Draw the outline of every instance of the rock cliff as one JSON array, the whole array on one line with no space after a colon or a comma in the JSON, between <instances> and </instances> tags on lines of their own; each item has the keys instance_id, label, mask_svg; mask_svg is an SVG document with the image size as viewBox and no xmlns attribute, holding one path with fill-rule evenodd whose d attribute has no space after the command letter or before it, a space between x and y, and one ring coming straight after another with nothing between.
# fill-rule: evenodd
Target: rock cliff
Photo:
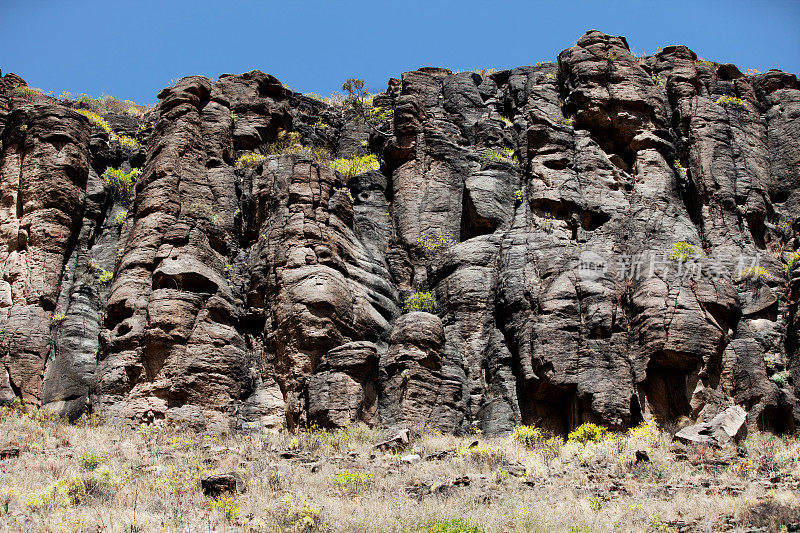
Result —
<instances>
[{"instance_id":1,"label":"rock cliff","mask_svg":"<svg viewBox=\"0 0 800 533\"><path fill-rule=\"evenodd\" d=\"M261 71L210 79L190 76L159 92L156 109L141 116L106 113L107 130L80 113L82 102L24 98L25 81L11 73L0 78L0 403L19 397L75 418L88 411L137 423L171 423L212 430L335 427L358 421L397 427L427 425L458 434L474 427L497 434L526 422L563 434L587 420L620 429L654 417L667 425L709 420L734 403L746 409L749 426L790 433L800 424L800 349L798 341L800 281L800 85L795 75L775 70L745 75L734 65L700 61L686 46L670 46L650 57L634 57L625 39L590 31L552 62L481 74L426 67L389 81L387 91L374 96L366 119L349 106L303 96ZM321 148L342 159L375 153L381 168L349 173L319 155ZM119 193L105 171L142 168L129 195ZM431 292L436 307L404 313L404 304L418 292Z\"/></svg>"}]
</instances>

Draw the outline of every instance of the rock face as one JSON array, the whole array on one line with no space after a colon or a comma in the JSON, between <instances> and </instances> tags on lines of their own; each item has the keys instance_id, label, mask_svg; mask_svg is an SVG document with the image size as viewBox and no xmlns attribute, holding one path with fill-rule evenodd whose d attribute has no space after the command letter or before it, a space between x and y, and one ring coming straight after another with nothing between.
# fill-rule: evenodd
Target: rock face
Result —
<instances>
[{"instance_id":1,"label":"rock face","mask_svg":"<svg viewBox=\"0 0 800 533\"><path fill-rule=\"evenodd\" d=\"M358 421L397 427L433 426L456 434L474 427L499 434L525 422L562 434L587 421L621 429L653 417L664 423L708 422L735 403L744 411L749 426L792 433L800 422L800 347L798 343L800 272L792 256L800 243L800 87L795 75L777 71L744 75L734 65L703 62L684 46L670 46L651 57L632 56L625 38L589 31L553 62L486 74L427 68L405 73L372 99L389 117L371 124L347 108L294 93L261 71L221 76L218 82L191 76L160 92L157 108L141 118L110 114L105 119L119 133L138 136L142 147L131 151L72 109L81 103L23 99L25 81L11 73L0 78L0 266L0 403L20 397L74 417L88 410L137 423L172 423L210 430L339 427ZM101 176L107 167L142 168L130 205L111 190ZM353 175L334 170L318 150L345 158L375 152L381 169ZM404 303L419 291L432 293L435 308L402 314ZM248 165L235 164L242 154L262 154Z\"/></svg>"}]
</instances>

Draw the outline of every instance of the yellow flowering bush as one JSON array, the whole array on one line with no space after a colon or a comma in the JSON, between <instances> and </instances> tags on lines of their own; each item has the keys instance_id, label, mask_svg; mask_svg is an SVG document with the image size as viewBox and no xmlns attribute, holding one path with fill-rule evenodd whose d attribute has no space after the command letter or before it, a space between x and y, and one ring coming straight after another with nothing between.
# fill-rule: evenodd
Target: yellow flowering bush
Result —
<instances>
[{"instance_id":1,"label":"yellow flowering bush","mask_svg":"<svg viewBox=\"0 0 800 533\"><path fill-rule=\"evenodd\" d=\"M690 244L684 241L679 241L674 244L671 252L669 258L675 260L682 262L705 256L698 246Z\"/></svg>"},{"instance_id":2,"label":"yellow flowering bush","mask_svg":"<svg viewBox=\"0 0 800 533\"><path fill-rule=\"evenodd\" d=\"M448 236L442 235L430 237L420 237L417 241L418 245L428 252L435 252L442 248L447 248L460 242Z\"/></svg>"},{"instance_id":3,"label":"yellow flowering bush","mask_svg":"<svg viewBox=\"0 0 800 533\"><path fill-rule=\"evenodd\" d=\"M380 164L375 154L368 154L363 156L358 156L351 158L342 158L336 159L331 163L331 167L335 170L340 172L344 177L349 178L373 170L379 170Z\"/></svg>"},{"instance_id":4,"label":"yellow flowering bush","mask_svg":"<svg viewBox=\"0 0 800 533\"><path fill-rule=\"evenodd\" d=\"M213 509L225 517L227 521L232 522L238 519L240 511L240 504L236 498L228 496L222 496L215 498L209 498L209 501Z\"/></svg>"},{"instance_id":5,"label":"yellow flowering bush","mask_svg":"<svg viewBox=\"0 0 800 533\"><path fill-rule=\"evenodd\" d=\"M88 118L93 124L99 127L106 132L110 140L116 140L124 149L133 150L139 148L140 144L136 139L122 134L118 134L114 131L103 117L91 111L83 109L78 109L77 112L82 114Z\"/></svg>"},{"instance_id":6,"label":"yellow flowering bush","mask_svg":"<svg viewBox=\"0 0 800 533\"><path fill-rule=\"evenodd\" d=\"M405 302L403 306L403 312L420 311L432 313L436 307L436 302L435 298L431 292L417 291L414 295Z\"/></svg>"},{"instance_id":7,"label":"yellow flowering bush","mask_svg":"<svg viewBox=\"0 0 800 533\"><path fill-rule=\"evenodd\" d=\"M602 426L587 422L581 425L568 434L568 440L585 444L590 441L594 442L603 440L611 436L611 434L607 428Z\"/></svg>"},{"instance_id":8,"label":"yellow flowering bush","mask_svg":"<svg viewBox=\"0 0 800 533\"><path fill-rule=\"evenodd\" d=\"M103 174L102 177L105 183L110 186L115 195L126 202L130 202L135 183L141 175L141 168L132 168L130 172L126 172L118 168L108 167Z\"/></svg>"},{"instance_id":9,"label":"yellow flowering bush","mask_svg":"<svg viewBox=\"0 0 800 533\"><path fill-rule=\"evenodd\" d=\"M773 279L773 277L765 268L758 266L752 266L754 267L749 267L741 271L738 276L738 280L743 280L747 279L754 280L769 281Z\"/></svg>"},{"instance_id":10,"label":"yellow flowering bush","mask_svg":"<svg viewBox=\"0 0 800 533\"><path fill-rule=\"evenodd\" d=\"M718 98L715 103L722 105L732 106L737 106L747 108L748 106L746 101L740 98L726 95L725 95Z\"/></svg>"}]
</instances>

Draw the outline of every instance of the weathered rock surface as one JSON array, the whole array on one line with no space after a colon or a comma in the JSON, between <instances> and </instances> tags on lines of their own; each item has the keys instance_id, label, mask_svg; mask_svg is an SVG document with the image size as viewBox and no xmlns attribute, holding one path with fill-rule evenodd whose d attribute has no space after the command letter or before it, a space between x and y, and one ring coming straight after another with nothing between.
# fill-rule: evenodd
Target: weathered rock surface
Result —
<instances>
[{"instance_id":1,"label":"weathered rock surface","mask_svg":"<svg viewBox=\"0 0 800 533\"><path fill-rule=\"evenodd\" d=\"M24 80L10 73L0 78L0 403L20 397L74 417L89 410L139 423L171 423L218 430L345 426L355 422L412 428L429 425L454 433L476 427L499 434L523 422L563 433L588 420L621 429L653 417L663 422L707 422L733 404L741 406L750 426L792 433L800 422L799 272L783 267L800 245L800 86L795 75L777 71L744 76L734 65L708 64L684 46L670 46L651 57L634 57L625 39L590 31L552 62L481 75L427 67L392 80L372 104L394 112L383 124L370 126L345 109L294 93L261 71L221 76L217 82L193 75L163 90L142 134L134 117L107 115L112 128L141 139L141 149L126 150L65 104L52 99L31 104L19 96ZM348 178L304 151L268 156L252 166L235 165L236 158L283 138L296 131L304 145L331 150L336 158L376 152L382 168ZM106 167L143 167L130 207L113 195L101 177ZM414 291L431 291L438 303L432 313L400 311ZM696 247L693 259L669 257L679 241ZM113 272L111 283L99 283L97 269ZM124 224L114 221L128 208Z\"/></svg>"},{"instance_id":2,"label":"weathered rock surface","mask_svg":"<svg viewBox=\"0 0 800 533\"><path fill-rule=\"evenodd\" d=\"M686 443L692 442L700 444L709 443L719 446L724 445L732 441L739 441L747 435L746 412L739 406L732 406L717 415L710 421L685 427L675 434L676 439Z\"/></svg>"}]
</instances>

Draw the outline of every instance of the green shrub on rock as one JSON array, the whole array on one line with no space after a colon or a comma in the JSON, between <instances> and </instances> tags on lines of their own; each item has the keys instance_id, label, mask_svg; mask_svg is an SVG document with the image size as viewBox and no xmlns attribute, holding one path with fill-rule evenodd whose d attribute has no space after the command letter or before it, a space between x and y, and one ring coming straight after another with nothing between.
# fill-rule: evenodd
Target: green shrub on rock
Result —
<instances>
[{"instance_id":1,"label":"green shrub on rock","mask_svg":"<svg viewBox=\"0 0 800 533\"><path fill-rule=\"evenodd\" d=\"M343 158L335 159L330 166L335 170L340 172L346 179L373 170L379 170L380 164L375 154L368 154L363 156L358 156L351 158Z\"/></svg>"},{"instance_id":2,"label":"green shrub on rock","mask_svg":"<svg viewBox=\"0 0 800 533\"><path fill-rule=\"evenodd\" d=\"M403 306L403 311L405 312L420 311L432 313L436 307L436 302L435 298L431 292L416 291L414 295L405 302Z\"/></svg>"}]
</instances>

